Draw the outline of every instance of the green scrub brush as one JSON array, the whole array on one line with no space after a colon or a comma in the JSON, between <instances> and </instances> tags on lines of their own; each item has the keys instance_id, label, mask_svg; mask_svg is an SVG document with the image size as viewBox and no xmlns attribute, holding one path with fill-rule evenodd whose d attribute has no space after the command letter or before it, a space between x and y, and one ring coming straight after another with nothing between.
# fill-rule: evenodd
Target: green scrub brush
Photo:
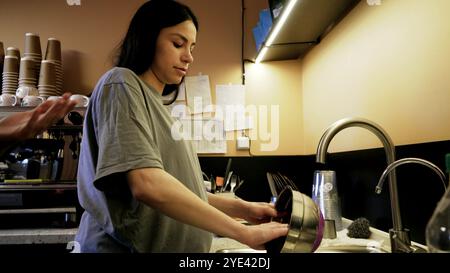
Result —
<instances>
[{"instance_id":1,"label":"green scrub brush","mask_svg":"<svg viewBox=\"0 0 450 273\"><path fill-rule=\"evenodd\" d=\"M370 237L371 233L370 228L369 230L370 225L369 220L365 218L361 217L362 218L358 218L351 223L348 227L348 234L347 232L348 237L355 238L362 238L366 239Z\"/></svg>"}]
</instances>

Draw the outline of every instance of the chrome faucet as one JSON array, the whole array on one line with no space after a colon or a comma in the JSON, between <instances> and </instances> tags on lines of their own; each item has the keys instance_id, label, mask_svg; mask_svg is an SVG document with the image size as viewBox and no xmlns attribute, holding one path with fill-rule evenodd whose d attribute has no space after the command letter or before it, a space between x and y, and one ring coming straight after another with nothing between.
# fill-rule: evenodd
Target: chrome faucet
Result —
<instances>
[{"instance_id":1,"label":"chrome faucet","mask_svg":"<svg viewBox=\"0 0 450 273\"><path fill-rule=\"evenodd\" d=\"M367 129L376 135L381 141L384 147L388 165L395 161L395 147L390 137L378 124L363 118L346 118L339 120L333 124L325 131L320 140L317 148L316 161L318 163L325 163L326 152L333 137L342 130L351 127L361 127ZM388 173L389 179L389 184L393 229L390 230L391 240L399 241L398 246L402 243L406 244L410 244L409 237L407 231L403 230L399 205L396 176L395 169ZM401 252L402 248L397 248L395 244L391 244L392 252Z\"/></svg>"},{"instance_id":2,"label":"chrome faucet","mask_svg":"<svg viewBox=\"0 0 450 273\"><path fill-rule=\"evenodd\" d=\"M417 158L403 158L392 163L388 165L388 166L383 173L380 178L377 186L376 187L376 193L379 194L381 193L384 181L387 175L397 167L406 164L411 163L415 163L423 165L431 169L440 177L444 187L444 192L446 189L446 177L444 173L437 166L430 162L423 159ZM426 250L421 248L417 246L412 246L409 238L406 238L406 241L401 240L397 240L396 234L391 234L390 231L391 243L391 248L392 252L426 252Z\"/></svg>"}]
</instances>

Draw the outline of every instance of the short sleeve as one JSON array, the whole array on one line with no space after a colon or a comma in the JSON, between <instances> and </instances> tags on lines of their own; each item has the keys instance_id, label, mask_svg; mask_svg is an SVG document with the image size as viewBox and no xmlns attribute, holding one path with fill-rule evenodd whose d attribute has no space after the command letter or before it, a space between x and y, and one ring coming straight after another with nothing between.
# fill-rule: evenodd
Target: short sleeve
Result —
<instances>
[{"instance_id":1,"label":"short sleeve","mask_svg":"<svg viewBox=\"0 0 450 273\"><path fill-rule=\"evenodd\" d=\"M163 166L160 153L155 142L156 130L151 118L151 109L147 109L142 91L124 82L105 84L102 88L101 92L97 92L96 96L91 103L92 116L98 147L98 157L95 175L94 184L98 189L103 190L108 186L104 184L110 180L105 177L117 177L117 174L124 173L134 169L150 167L163 168Z\"/></svg>"}]
</instances>

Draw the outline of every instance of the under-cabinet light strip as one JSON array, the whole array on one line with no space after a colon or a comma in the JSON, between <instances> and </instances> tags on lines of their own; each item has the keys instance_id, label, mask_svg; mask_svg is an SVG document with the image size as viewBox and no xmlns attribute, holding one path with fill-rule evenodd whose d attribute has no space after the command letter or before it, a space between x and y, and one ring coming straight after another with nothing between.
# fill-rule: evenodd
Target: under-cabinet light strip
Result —
<instances>
[{"instance_id":1,"label":"under-cabinet light strip","mask_svg":"<svg viewBox=\"0 0 450 273\"><path fill-rule=\"evenodd\" d=\"M282 14L279 20L272 31L271 32L269 37L265 43L264 44L262 49L260 50L258 55L255 61L255 63L259 63L263 58L267 52L268 48L268 46L272 45L273 42L277 36L290 14L293 8L298 0L290 0L288 4Z\"/></svg>"},{"instance_id":2,"label":"under-cabinet light strip","mask_svg":"<svg viewBox=\"0 0 450 273\"><path fill-rule=\"evenodd\" d=\"M255 63L261 63L259 62L263 59L267 52L268 48L269 47L263 46L264 47L260 50L258 55L255 61Z\"/></svg>"}]
</instances>

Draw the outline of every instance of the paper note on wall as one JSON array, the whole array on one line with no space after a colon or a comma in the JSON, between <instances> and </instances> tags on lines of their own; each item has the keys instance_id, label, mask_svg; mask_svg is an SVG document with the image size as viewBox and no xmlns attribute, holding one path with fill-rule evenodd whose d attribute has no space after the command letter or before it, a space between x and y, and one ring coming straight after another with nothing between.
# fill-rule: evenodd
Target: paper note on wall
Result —
<instances>
[{"instance_id":1,"label":"paper note on wall","mask_svg":"<svg viewBox=\"0 0 450 273\"><path fill-rule=\"evenodd\" d=\"M196 150L197 148L197 153L227 153L227 148L226 137L224 129L224 125L222 120L214 119L203 119L201 127L202 133L201 139L195 140ZM201 126L198 123L197 126Z\"/></svg>"},{"instance_id":2,"label":"paper note on wall","mask_svg":"<svg viewBox=\"0 0 450 273\"><path fill-rule=\"evenodd\" d=\"M185 92L186 88L184 80L180 85L179 88L178 97L177 95L176 101L185 101L186 99L186 90Z\"/></svg>"},{"instance_id":3,"label":"paper note on wall","mask_svg":"<svg viewBox=\"0 0 450 273\"><path fill-rule=\"evenodd\" d=\"M253 124L250 118L246 116L245 89L245 85L228 84L230 85L216 85L216 117L224 120L225 131L251 129Z\"/></svg>"},{"instance_id":4,"label":"paper note on wall","mask_svg":"<svg viewBox=\"0 0 450 273\"><path fill-rule=\"evenodd\" d=\"M192 141L193 145L196 147L197 153L226 153L227 149L226 138L223 121L218 119L204 118L199 117L195 118L187 117L178 119L172 127L172 133L176 138L178 140L183 139L187 141Z\"/></svg>"},{"instance_id":5,"label":"paper note on wall","mask_svg":"<svg viewBox=\"0 0 450 273\"><path fill-rule=\"evenodd\" d=\"M211 112L211 107L207 107L212 104L211 98L211 94L209 77L206 75L200 75L198 76L193 76L185 77L185 86L186 92L187 104L192 114L196 114L206 112Z\"/></svg>"}]
</instances>

